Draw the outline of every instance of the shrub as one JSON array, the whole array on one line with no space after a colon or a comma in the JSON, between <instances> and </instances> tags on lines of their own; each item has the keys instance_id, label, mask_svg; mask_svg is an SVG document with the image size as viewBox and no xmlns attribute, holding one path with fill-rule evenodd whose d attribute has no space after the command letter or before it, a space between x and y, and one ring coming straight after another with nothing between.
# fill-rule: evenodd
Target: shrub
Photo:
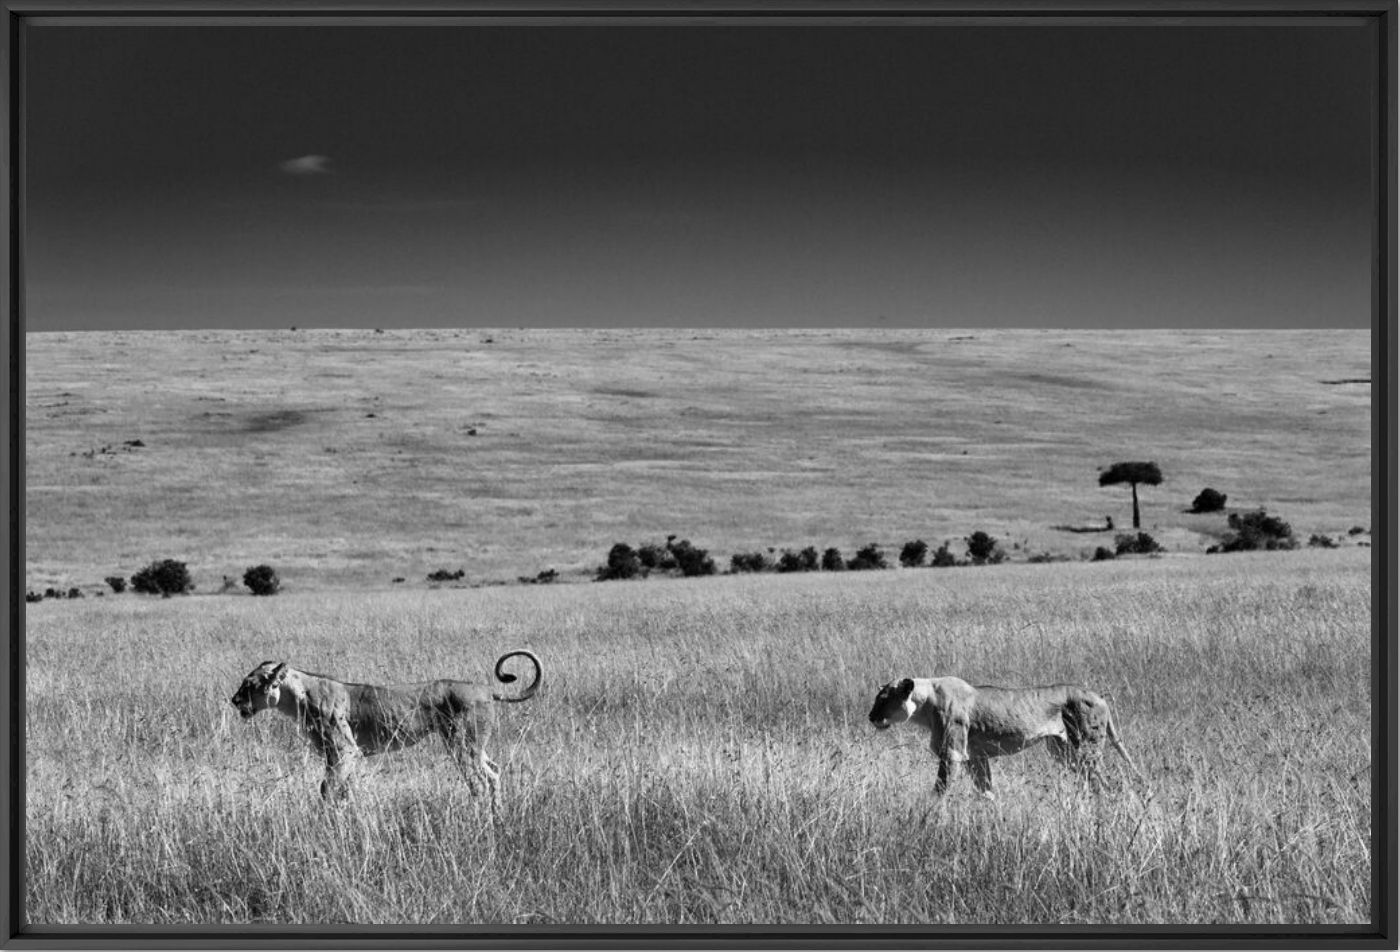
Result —
<instances>
[{"instance_id":1,"label":"shrub","mask_svg":"<svg viewBox=\"0 0 1400 952\"><path fill-rule=\"evenodd\" d=\"M815 547L808 546L799 552L784 549L777 563L777 572L805 572L817 570L820 566L820 556Z\"/></svg>"},{"instance_id":2,"label":"shrub","mask_svg":"<svg viewBox=\"0 0 1400 952\"><path fill-rule=\"evenodd\" d=\"M427 575L428 582L446 582L459 580L463 578L465 574L464 569L459 569L455 572L450 572L444 569L438 569ZM247 577L245 574L245 585L247 581Z\"/></svg>"},{"instance_id":3,"label":"shrub","mask_svg":"<svg viewBox=\"0 0 1400 952\"><path fill-rule=\"evenodd\" d=\"M104 579L114 593L123 593L127 585L127 581L124 577L116 576L110 576Z\"/></svg>"},{"instance_id":4,"label":"shrub","mask_svg":"<svg viewBox=\"0 0 1400 952\"><path fill-rule=\"evenodd\" d=\"M1115 539L1116 555L1128 555L1135 554L1148 555L1165 551L1161 545L1149 534L1145 532L1139 532L1135 534L1127 533L1117 535Z\"/></svg>"},{"instance_id":5,"label":"shrub","mask_svg":"<svg viewBox=\"0 0 1400 952\"><path fill-rule=\"evenodd\" d=\"M84 596L82 591L76 587L70 587L67 593L67 598L72 599L83 598Z\"/></svg>"},{"instance_id":6,"label":"shrub","mask_svg":"<svg viewBox=\"0 0 1400 952\"><path fill-rule=\"evenodd\" d=\"M1198 494L1193 501L1190 512L1195 513L1208 513L1222 511L1225 507L1227 496L1211 488L1207 487Z\"/></svg>"},{"instance_id":7,"label":"shrub","mask_svg":"<svg viewBox=\"0 0 1400 952\"><path fill-rule=\"evenodd\" d=\"M608 554L607 564L598 569L595 581L602 581L634 578L640 574L644 575L645 571L636 552L628 544L619 542L613 545Z\"/></svg>"},{"instance_id":8,"label":"shrub","mask_svg":"<svg viewBox=\"0 0 1400 952\"><path fill-rule=\"evenodd\" d=\"M905 567L916 567L922 565L929 549L927 544L920 539L904 543L899 556L900 564Z\"/></svg>"},{"instance_id":9,"label":"shrub","mask_svg":"<svg viewBox=\"0 0 1400 952\"><path fill-rule=\"evenodd\" d=\"M1348 536L1354 536L1370 532L1369 530L1362 526L1358 525L1350 528L1348 531Z\"/></svg>"},{"instance_id":10,"label":"shrub","mask_svg":"<svg viewBox=\"0 0 1400 952\"><path fill-rule=\"evenodd\" d=\"M639 547L636 551L637 557L642 567L647 570L671 571L678 567L677 560L670 548L670 540L666 546L646 544Z\"/></svg>"},{"instance_id":11,"label":"shrub","mask_svg":"<svg viewBox=\"0 0 1400 952\"><path fill-rule=\"evenodd\" d=\"M1338 543L1329 536L1320 534L1312 534L1309 539L1308 545L1311 547L1334 548L1338 548Z\"/></svg>"},{"instance_id":12,"label":"shrub","mask_svg":"<svg viewBox=\"0 0 1400 952\"><path fill-rule=\"evenodd\" d=\"M686 539L676 543L668 542L668 549L684 577L706 576L715 574L716 568L714 560L709 556L708 551L694 546Z\"/></svg>"},{"instance_id":13,"label":"shrub","mask_svg":"<svg viewBox=\"0 0 1400 952\"><path fill-rule=\"evenodd\" d=\"M131 576L130 582L133 589L138 593L167 596L174 594L184 594L194 589L194 585L184 562L167 559L153 562L138 572Z\"/></svg>"},{"instance_id":14,"label":"shrub","mask_svg":"<svg viewBox=\"0 0 1400 952\"><path fill-rule=\"evenodd\" d=\"M820 564L821 569L825 571L840 571L845 569L846 564L839 550L834 547L829 547L822 553Z\"/></svg>"},{"instance_id":15,"label":"shrub","mask_svg":"<svg viewBox=\"0 0 1400 952\"><path fill-rule=\"evenodd\" d=\"M1094 561L1112 560L1116 557L1116 553L1104 546L1098 546L1095 550L1092 559Z\"/></svg>"},{"instance_id":16,"label":"shrub","mask_svg":"<svg viewBox=\"0 0 1400 952\"><path fill-rule=\"evenodd\" d=\"M750 573L759 573L767 570L769 566L765 555L761 552L753 552L749 553L736 553L730 556L730 570L731 574Z\"/></svg>"},{"instance_id":17,"label":"shrub","mask_svg":"<svg viewBox=\"0 0 1400 952\"><path fill-rule=\"evenodd\" d=\"M44 599L44 595L33 591L26 591L25 598L26 603L34 603L42 601Z\"/></svg>"},{"instance_id":18,"label":"shrub","mask_svg":"<svg viewBox=\"0 0 1400 952\"><path fill-rule=\"evenodd\" d=\"M277 594L280 588L280 579L273 568L265 564L261 564L247 569L243 576L243 584L256 596L271 596Z\"/></svg>"},{"instance_id":19,"label":"shrub","mask_svg":"<svg viewBox=\"0 0 1400 952\"><path fill-rule=\"evenodd\" d=\"M1207 553L1263 550L1290 550L1299 547L1290 525L1281 519L1267 514L1264 509L1251 512L1230 514L1228 521L1232 530L1219 545L1208 548Z\"/></svg>"},{"instance_id":20,"label":"shrub","mask_svg":"<svg viewBox=\"0 0 1400 952\"><path fill-rule=\"evenodd\" d=\"M951 554L948 541L944 541L941 545L934 553L930 563L934 568L944 568L953 567L957 565L956 557Z\"/></svg>"},{"instance_id":21,"label":"shrub","mask_svg":"<svg viewBox=\"0 0 1400 952\"><path fill-rule=\"evenodd\" d=\"M558 576L557 570L553 569L548 569L540 572L534 577L526 576L519 576L518 581L523 584L549 584L555 582Z\"/></svg>"},{"instance_id":22,"label":"shrub","mask_svg":"<svg viewBox=\"0 0 1400 952\"><path fill-rule=\"evenodd\" d=\"M858 550L855 556L848 562L846 567L851 570L865 570L884 569L888 567L885 557L877 543L872 542Z\"/></svg>"},{"instance_id":23,"label":"shrub","mask_svg":"<svg viewBox=\"0 0 1400 952\"><path fill-rule=\"evenodd\" d=\"M1005 553L999 548L998 540L983 531L979 530L965 538L969 560L975 565L980 565L988 563L995 564L999 563L1005 559Z\"/></svg>"}]
</instances>

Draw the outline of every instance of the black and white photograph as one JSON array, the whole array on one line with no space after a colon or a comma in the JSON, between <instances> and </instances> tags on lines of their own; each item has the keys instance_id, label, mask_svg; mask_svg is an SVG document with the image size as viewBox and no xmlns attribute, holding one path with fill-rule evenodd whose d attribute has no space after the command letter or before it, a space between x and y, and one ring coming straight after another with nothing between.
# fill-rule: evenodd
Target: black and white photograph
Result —
<instances>
[{"instance_id":1,"label":"black and white photograph","mask_svg":"<svg viewBox=\"0 0 1400 952\"><path fill-rule=\"evenodd\" d=\"M1006 16L837 7L728 15L697 8L449 11L434 15L276 16L37 6L11 34L15 268L15 730L19 737L12 935L364 942L707 943L1013 941L1024 947L1098 937L1395 945L1393 685L1382 576L1393 516L1394 110L1395 3L1360 1L1313 14Z\"/></svg>"}]
</instances>

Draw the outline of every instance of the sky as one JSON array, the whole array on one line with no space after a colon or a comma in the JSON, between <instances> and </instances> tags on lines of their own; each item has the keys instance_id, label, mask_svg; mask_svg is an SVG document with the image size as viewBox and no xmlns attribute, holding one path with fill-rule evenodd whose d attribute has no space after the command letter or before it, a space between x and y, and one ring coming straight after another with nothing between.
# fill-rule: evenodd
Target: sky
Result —
<instances>
[{"instance_id":1,"label":"sky","mask_svg":"<svg viewBox=\"0 0 1400 952\"><path fill-rule=\"evenodd\" d=\"M26 327L29 331L127 328L647 326L824 327L1370 327L1374 36L1361 26L614 26L50 26L31 27L26 40Z\"/></svg>"}]
</instances>

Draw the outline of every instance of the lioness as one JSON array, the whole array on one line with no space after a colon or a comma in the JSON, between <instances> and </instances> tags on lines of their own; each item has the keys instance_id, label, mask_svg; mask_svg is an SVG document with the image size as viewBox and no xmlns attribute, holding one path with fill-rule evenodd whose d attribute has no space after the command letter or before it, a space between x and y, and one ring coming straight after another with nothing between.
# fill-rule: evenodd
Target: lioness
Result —
<instances>
[{"instance_id":1,"label":"lioness","mask_svg":"<svg viewBox=\"0 0 1400 952\"><path fill-rule=\"evenodd\" d=\"M274 708L293 718L314 747L326 757L326 772L320 790L323 798L342 797L348 792L346 780L358 758L408 747L434 733L441 737L462 770L474 796L485 782L494 812L499 810L499 770L484 752L495 720L494 701L519 702L531 698L541 685L542 669L539 659L529 650L517 649L502 655L495 664L495 679L503 683L515 682L517 676L503 672L503 664L515 655L527 658L534 666L534 681L518 696L506 697L484 686L449 679L385 686L347 682L290 667L286 662L265 661L246 676L231 701L245 720L262 710Z\"/></svg>"},{"instance_id":2,"label":"lioness","mask_svg":"<svg viewBox=\"0 0 1400 952\"><path fill-rule=\"evenodd\" d=\"M1063 684L1019 689L974 685L952 676L931 678L906 678L880 687L868 718L879 731L908 720L930 731L931 749L940 762L934 792L941 795L956 776L961 763L966 762L977 790L988 799L994 798L989 758L1018 752L1044 740L1051 756L1090 779L1096 785L1101 784L1102 742L1105 736L1140 779L1140 772L1120 742L1107 702L1098 694L1081 686Z\"/></svg>"}]
</instances>

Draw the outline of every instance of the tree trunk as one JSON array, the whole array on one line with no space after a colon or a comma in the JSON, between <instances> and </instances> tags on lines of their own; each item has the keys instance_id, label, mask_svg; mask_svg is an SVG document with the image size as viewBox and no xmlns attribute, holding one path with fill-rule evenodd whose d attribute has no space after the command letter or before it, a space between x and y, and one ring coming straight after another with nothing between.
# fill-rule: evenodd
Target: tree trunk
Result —
<instances>
[{"instance_id":1,"label":"tree trunk","mask_svg":"<svg viewBox=\"0 0 1400 952\"><path fill-rule=\"evenodd\" d=\"M1135 530L1140 529L1140 516L1137 489L1137 482L1131 482L1133 509L1133 527Z\"/></svg>"}]
</instances>

